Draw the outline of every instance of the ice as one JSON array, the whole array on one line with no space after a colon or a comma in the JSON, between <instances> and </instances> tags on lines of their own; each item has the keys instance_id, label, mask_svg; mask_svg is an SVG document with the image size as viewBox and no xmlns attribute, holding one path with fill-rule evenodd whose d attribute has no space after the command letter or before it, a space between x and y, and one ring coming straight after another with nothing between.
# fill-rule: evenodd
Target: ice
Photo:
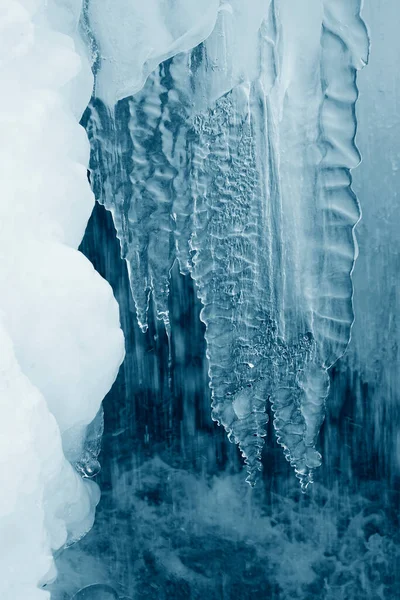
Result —
<instances>
[{"instance_id":1,"label":"ice","mask_svg":"<svg viewBox=\"0 0 400 600\"><path fill-rule=\"evenodd\" d=\"M362 257L355 274L357 319L348 358L341 363L370 388L380 435L398 455L398 437L384 433L385 415L395 407L397 383L396 267L398 162L397 87L381 80L383 68L396 73L397 32L394 4L374 3L365 4L376 40L385 35L391 40L392 54L380 48L368 80L362 79L360 101L358 72L369 62L369 41L359 0L255 0L250 4L244 0L114 0L78 0L5 0L0 9L0 128L0 284L2 421L0 425L0 476L8 485L0 501L1 599L46 598L46 587L55 576L52 553L76 542L91 528L100 489L89 480L100 472L99 454L104 425L101 401L111 387L124 354L118 308L111 289L78 249L95 201L87 180L89 146L85 131L78 123L90 98L95 74L94 98L83 119L91 142L90 179L97 198L111 211L128 269L138 322L145 334L151 325L151 302L168 335L169 370L174 362L169 293L173 269L193 278L202 308L212 400L212 416L239 447L246 463L249 483L254 484L259 474L270 400L275 434L305 491L322 459L316 447L330 387L329 370L347 350L353 325L353 272L358 251L354 233L361 211L351 180L361 158L356 144L357 118L364 125L357 141L368 150L354 189L363 200L365 220L360 229ZM75 598L118 598L108 585L100 583L81 589ZM156 550L165 570L192 578L182 560ZM371 549L379 545L372 536L365 541ZM378 169L381 177L365 175ZM305 570L303 583L313 577ZM167 386L174 389L170 371Z\"/></svg>"},{"instance_id":2,"label":"ice","mask_svg":"<svg viewBox=\"0 0 400 600\"><path fill-rule=\"evenodd\" d=\"M351 170L361 161L354 140L356 130L355 105L357 99L356 72L368 62L369 43L358 0L349 3L313 0L306 7L283 0L274 3L254 3L250 9L242 2L222 2L213 32L198 48L167 61L152 73L141 91L117 104L112 112L98 99L94 100L85 120L92 146L91 175L95 196L111 210L128 268L139 324L145 332L151 294L158 314L169 328L168 300L170 271L176 257L182 273L192 273L203 307L201 317L206 325L210 380L213 393L213 417L225 427L231 439L238 443L247 462L251 482L259 468L266 421L266 400L271 399L277 438L305 488L321 458L315 447L329 389L328 369L342 356L348 345L353 318L351 275L356 255L354 228L360 217L359 203L351 188Z\"/></svg>"},{"instance_id":3,"label":"ice","mask_svg":"<svg viewBox=\"0 0 400 600\"><path fill-rule=\"evenodd\" d=\"M75 467L82 476L86 478L92 478L99 474L101 467L98 459L101 449L101 443L104 430L104 414L103 407L101 406L96 416L86 429L86 433L83 448L79 456L78 462L73 463Z\"/></svg>"},{"instance_id":4,"label":"ice","mask_svg":"<svg viewBox=\"0 0 400 600\"><path fill-rule=\"evenodd\" d=\"M281 229L280 270L283 282L277 289L276 300L280 322L279 329L285 339L294 338L303 328L311 333L315 344L310 355L300 368L300 373L289 373L284 388L292 390L290 404L297 415L296 422L305 428L302 434L286 431L294 415L286 417L288 394L286 390L284 403L273 394L272 399L278 438L304 485L312 479L312 471L320 461L315 449L318 432L324 416L324 406L329 387L326 370L343 354L348 344L353 317L351 275L356 254L353 230L360 217L357 199L351 189L350 169L359 165L359 155L354 143L356 124L354 106L357 98L356 71L368 61L368 35L359 15L359 3L312 3L313 11L305 17L299 5L294 19L288 3L282 2L278 20L281 26L280 43L280 71L271 93L271 122L277 124L272 138L277 170L279 174L278 208L275 219Z\"/></svg>"},{"instance_id":5,"label":"ice","mask_svg":"<svg viewBox=\"0 0 400 600\"><path fill-rule=\"evenodd\" d=\"M372 43L371 65L358 74L368 57L368 37L359 16L359 2L265 2L266 16L258 33L262 60L258 65L236 39L233 1L218 13L216 32L192 51L171 57L151 73L139 93L121 100L112 111L97 98L84 118L92 141L91 180L97 196L112 212L130 272L129 282L108 211L97 205L83 247L113 284L121 307L127 342L127 362L105 405L106 428L103 443L102 503L92 533L59 558L59 581L51 588L56 600L65 600L93 581L114 588L119 596L237 598L255 597L347 599L397 597L399 582L398 488L399 442L397 287L398 239L398 2L364 2ZM264 478L255 489L246 488L236 447L225 444L223 427L217 429L209 420L208 380L212 383L213 413L247 457L250 483L254 483L263 450ZM77 467L86 478L95 464L101 425L101 413L88 430ZM274 439L262 450L263 435L274 430L306 488L324 455L324 467L314 474L318 480L302 497ZM361 253L351 274L357 250L352 232L360 214L359 198L365 219L356 228ZM351 276L355 283L355 324L351 327L353 317ZM318 443L317 436L327 403L327 420ZM201 298L203 323L199 323L200 302L193 297L196 289ZM134 298L142 335L137 326L129 284ZM233 69L235 51L244 68ZM236 41L233 50L225 43L231 34ZM256 21L249 2L246 16ZM224 56L220 70L214 57ZM205 327L209 363L205 358ZM266 399L274 401L272 415Z\"/></svg>"},{"instance_id":6,"label":"ice","mask_svg":"<svg viewBox=\"0 0 400 600\"><path fill-rule=\"evenodd\" d=\"M116 593L110 586L101 584L94 584L81 589L78 593L73 596L72 600L119 600L119 597Z\"/></svg>"},{"instance_id":7,"label":"ice","mask_svg":"<svg viewBox=\"0 0 400 600\"><path fill-rule=\"evenodd\" d=\"M36 589L37 584L46 582L52 566L52 551L83 536L92 525L94 516L94 509L99 499L98 487L91 482L84 483L64 457L58 425L53 415L49 412L45 399L22 372L15 357L10 339L2 324L0 332L2 350L0 383L2 400L2 417L0 427L0 443L1 447L0 478L4 485L0 500L1 560L0 594L4 600L22 600L48 597L47 593Z\"/></svg>"},{"instance_id":8,"label":"ice","mask_svg":"<svg viewBox=\"0 0 400 600\"><path fill-rule=\"evenodd\" d=\"M117 103L112 119L108 110L99 100L92 100L87 128L93 149L91 161L91 182L97 198L111 211L121 244L121 252L128 265L132 294L135 301L138 321L144 332L147 328L150 291L154 301L158 318L163 319L167 328L169 323L168 299L169 287L169 273L175 258L174 238L175 220L173 203L176 198L175 187L185 183L185 171L178 166L186 160L186 140L187 98L185 94L179 95L174 88L174 81L167 64L149 77L143 90L134 96Z\"/></svg>"},{"instance_id":9,"label":"ice","mask_svg":"<svg viewBox=\"0 0 400 600\"><path fill-rule=\"evenodd\" d=\"M200 3L196 0L149 0L145 2L141 0L89 0L87 10L90 33L95 39L99 69L96 80L96 95L106 101L111 108L117 101L133 94L141 89L148 75L165 59L196 46L210 34L214 26L220 0L204 0Z\"/></svg>"},{"instance_id":10,"label":"ice","mask_svg":"<svg viewBox=\"0 0 400 600\"><path fill-rule=\"evenodd\" d=\"M195 94L194 101L198 107L204 103L207 108L236 86L244 81L252 81L260 76L264 59L260 51L259 39L261 25L266 18L271 8L271 0L253 0L250 9L247 0L222 0L216 24L211 34L204 42L204 50L207 60L202 62L196 75L197 82L201 83Z\"/></svg>"},{"instance_id":11,"label":"ice","mask_svg":"<svg viewBox=\"0 0 400 600\"><path fill-rule=\"evenodd\" d=\"M0 384L2 388L1 465L2 496L0 513L1 527L1 599L8 600L49 597L38 585L44 586L54 574L52 552L77 541L91 528L99 495L98 485L82 478L73 468L90 449L97 454L85 430L99 411L101 401L113 383L124 353L118 308L110 287L94 270L90 262L76 250L83 236L94 202L86 176L89 148L85 133L78 121L89 99L93 80L77 34L80 3L7 0L0 9L1 44L0 51L0 77L2 92L0 99L2 142L0 153L0 207L1 225L0 248L0 304L2 348Z\"/></svg>"},{"instance_id":12,"label":"ice","mask_svg":"<svg viewBox=\"0 0 400 600\"><path fill-rule=\"evenodd\" d=\"M375 432L370 441L375 453L382 460L389 456L395 458L396 466L391 467L396 473L400 463L398 428L399 418L398 409L399 405L398 392L400 388L398 347L400 342L398 322L399 306L398 280L400 235L399 230L400 214L399 210L400 168L398 141L400 133L399 108L398 103L400 84L397 62L400 49L400 39L398 34L399 6L394 0L387 2L364 2L363 15L370 31L371 41L371 56L368 68L360 74L358 81L360 95L357 105L357 116L359 124L357 142L362 152L362 163L354 173L354 188L361 201L363 217L357 228L357 237L360 248L354 272L354 287L355 321L345 367L357 375L369 392L369 400L365 402L362 384L358 389L358 410L360 415L373 421L375 425Z\"/></svg>"}]
</instances>

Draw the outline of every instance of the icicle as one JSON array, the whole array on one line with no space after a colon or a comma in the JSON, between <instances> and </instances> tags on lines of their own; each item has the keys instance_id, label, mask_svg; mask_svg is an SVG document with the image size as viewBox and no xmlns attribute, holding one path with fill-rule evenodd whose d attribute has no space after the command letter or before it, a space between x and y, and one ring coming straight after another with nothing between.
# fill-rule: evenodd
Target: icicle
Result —
<instances>
[{"instance_id":1,"label":"icicle","mask_svg":"<svg viewBox=\"0 0 400 600\"><path fill-rule=\"evenodd\" d=\"M263 228L260 191L258 184L249 100L250 88L244 84L217 102L216 107L195 119L191 178L194 204L194 232L190 243L194 252L192 275L197 283L200 298L204 306L200 315L206 326L207 352L209 360L210 381L213 395L213 418L224 425L232 439L238 443L248 465L249 481L253 482L255 473L260 467L262 440L268 418L265 411L268 385L268 348L273 333L268 317L263 310L265 289L264 280L262 232Z\"/></svg>"},{"instance_id":2,"label":"icicle","mask_svg":"<svg viewBox=\"0 0 400 600\"><path fill-rule=\"evenodd\" d=\"M185 108L174 89L174 82L169 72L169 64L166 63L150 76L143 90L134 96L117 104L113 117L100 101L92 101L87 127L93 148L91 162L93 189L97 197L112 213L118 236L121 242L121 253L127 262L132 294L136 307L138 322L143 331L147 331L147 316L151 294L155 305L157 317L163 320L169 333L168 295L169 291L169 274L175 259L174 233L177 208L173 209L173 202L176 197L174 180L177 176L182 150L181 129L187 118ZM114 144L107 142L110 136Z\"/></svg>"},{"instance_id":3,"label":"icicle","mask_svg":"<svg viewBox=\"0 0 400 600\"><path fill-rule=\"evenodd\" d=\"M283 446L305 489L312 478L312 472L320 463L320 456L315 447L319 430L324 418L325 402L329 389L328 369L344 352L348 344L353 320L351 275L356 255L356 248L353 230L360 216L358 202L351 189L350 169L359 164L359 155L354 143L356 124L354 106L357 97L356 70L366 63L368 55L368 40L365 28L359 16L359 2L345 3L315 1L308 6L307 20L302 18L300 5L296 8L298 15L293 15L293 6L283 0L276 3L276 19L279 32L278 47L279 65L277 82L271 93L271 107L276 129L274 140L278 162L282 211L282 254L287 259L282 266L284 277L280 293L281 301L277 308L283 316L282 328L286 337L301 324L310 331L315 341L314 349L307 363L300 365L298 373L287 378L283 391L278 389L272 396L278 440ZM298 429L295 437L282 436L282 432L291 427L293 420L291 410L296 410ZM342 40L337 36L341 30L346 32Z\"/></svg>"},{"instance_id":4,"label":"icicle","mask_svg":"<svg viewBox=\"0 0 400 600\"><path fill-rule=\"evenodd\" d=\"M354 142L355 129L356 71L368 61L368 38L359 14L359 1L313 0L294 4L288 0L254 3L251 9L241 0L222 1L214 30L204 43L189 53L176 56L152 75L143 89L133 97L116 105L116 122L96 123L96 112L93 108L92 131L94 176L108 175L95 189L96 195L113 213L124 256L128 261L132 290L141 327L145 329L150 291L158 314L168 326L168 276L176 256L182 273L190 272L197 284L205 321L214 418L226 428L230 438L240 444L252 483L260 466L262 439L265 434L267 398L271 399L276 435L305 490L322 458L315 447L329 389L328 369L347 348L353 318L351 277L356 251L353 230L359 218L359 204L351 189L350 169L360 162Z\"/></svg>"}]
</instances>

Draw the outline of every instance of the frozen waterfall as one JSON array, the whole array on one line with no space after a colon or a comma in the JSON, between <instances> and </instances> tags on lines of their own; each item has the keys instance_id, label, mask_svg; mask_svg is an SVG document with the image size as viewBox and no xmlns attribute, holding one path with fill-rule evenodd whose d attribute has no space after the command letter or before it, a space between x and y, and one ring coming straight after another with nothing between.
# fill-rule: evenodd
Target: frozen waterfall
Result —
<instances>
[{"instance_id":1,"label":"frozen waterfall","mask_svg":"<svg viewBox=\"0 0 400 600\"><path fill-rule=\"evenodd\" d=\"M394 0L138 0L3 0L0 9L0 255L0 484L0 600L163 600L176 599L243 600L247 598L354 600L395 597L400 543L397 539L400 454L398 382L399 162L398 74L400 5Z\"/></svg>"},{"instance_id":2,"label":"frozen waterfall","mask_svg":"<svg viewBox=\"0 0 400 600\"><path fill-rule=\"evenodd\" d=\"M141 90L126 77L129 89L108 97L103 90L107 78L109 92L121 84L119 47L110 47L116 25L95 1L88 4L86 24L96 38L99 89L91 104L87 127L92 146L91 172L94 194L112 213L128 268L139 324L145 332L151 295L158 317L169 327L168 296L170 271L177 258L182 273L190 273L197 285L206 332L213 417L239 445L247 464L250 484L256 480L265 432L267 400L271 400L277 437L305 490L322 458L315 448L329 389L328 370L346 350L353 320L351 275L357 250L353 230L360 217L359 204L351 188L351 171L361 160L354 141L356 130L355 104L357 97L356 74L368 61L369 43L358 0L335 2L317 0L295 6L287 0L254 3L250 11L245 1L221 2L214 29L204 42L187 52L184 44L176 50L180 53L154 70ZM148 21L129 4L125 4L125 25L131 19ZM168 21L163 32L158 28L154 40L170 39ZM160 51L159 62L172 54L166 48ZM141 56L133 48L123 57Z\"/></svg>"}]
</instances>

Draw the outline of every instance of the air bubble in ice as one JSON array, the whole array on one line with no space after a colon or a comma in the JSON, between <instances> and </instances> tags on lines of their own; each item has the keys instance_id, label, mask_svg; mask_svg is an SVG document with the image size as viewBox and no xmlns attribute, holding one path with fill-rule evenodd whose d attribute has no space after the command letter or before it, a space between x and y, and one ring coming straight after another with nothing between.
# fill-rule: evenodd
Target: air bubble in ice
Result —
<instances>
[{"instance_id":1,"label":"air bubble in ice","mask_svg":"<svg viewBox=\"0 0 400 600\"><path fill-rule=\"evenodd\" d=\"M100 470L101 470L101 466L98 460L90 456L89 456L75 464L76 470L80 473L82 477L87 478L92 478L99 474Z\"/></svg>"}]
</instances>

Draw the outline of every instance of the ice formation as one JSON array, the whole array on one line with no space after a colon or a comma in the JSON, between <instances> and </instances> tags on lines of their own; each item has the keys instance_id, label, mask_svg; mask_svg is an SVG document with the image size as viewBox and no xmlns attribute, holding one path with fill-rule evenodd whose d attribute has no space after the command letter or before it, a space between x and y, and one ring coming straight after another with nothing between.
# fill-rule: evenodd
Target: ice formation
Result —
<instances>
[{"instance_id":1,"label":"ice formation","mask_svg":"<svg viewBox=\"0 0 400 600\"><path fill-rule=\"evenodd\" d=\"M271 400L277 438L305 489L321 459L316 447L329 387L328 370L346 350L353 320L351 276L356 255L354 228L360 217L359 204L351 188L351 171L361 160L354 141L356 129L355 104L357 98L356 73L368 62L368 36L360 14L360 0L317 0L295 3L285 0L251 3L236 0L220 2L215 28L203 43L186 53L177 54L152 72L141 91L137 87L138 75L107 97L102 82L85 120L92 147L91 169L94 194L112 213L129 273L140 326L146 331L150 294L158 315L169 328L168 302L169 273L176 258L183 273L190 273L197 284L206 331L214 419L224 426L232 440L237 441L245 458L251 484L259 469L267 416L266 403ZM104 40L108 21L99 4L91 2L86 19L89 30L96 11L94 27L98 56L106 56L97 63L99 83L108 79L112 90L123 73L109 75L110 54L119 65L118 51ZM135 16L136 4L124 7L128 21ZM173 53L160 50L151 67Z\"/></svg>"},{"instance_id":2,"label":"ice formation","mask_svg":"<svg viewBox=\"0 0 400 600\"><path fill-rule=\"evenodd\" d=\"M52 577L52 552L80 538L91 527L99 489L87 479L98 471L97 457L103 424L101 402L114 380L124 354L117 306L110 288L78 250L94 201L86 176L90 144L78 122L91 96L93 80L86 54L90 50L96 91L84 120L91 143L91 181L95 195L112 213L129 274L139 325L146 331L150 298L169 332L169 276L174 262L196 282L206 333L213 418L223 425L246 459L249 483L254 483L260 467L270 399L277 438L305 489L321 459L316 447L329 387L328 370L347 348L353 319L351 276L356 255L354 228L361 213L351 186L351 171L360 159L355 143L356 74L368 61L368 36L360 14L360 0L254 0L148 0L70 0L5 0L0 9L1 153L0 334L2 343L1 380L3 399L1 476L9 490L0 503L2 536L1 553L8 575L0 583L2 600L46 598L43 586Z\"/></svg>"},{"instance_id":3,"label":"ice formation","mask_svg":"<svg viewBox=\"0 0 400 600\"><path fill-rule=\"evenodd\" d=\"M115 102L140 90L149 74L164 60L181 52L192 48L208 37L214 28L218 8L219 0L151 0L144 2L140 0L86 0L88 35L98 48L99 71L96 80L96 95L104 99L111 107Z\"/></svg>"},{"instance_id":4,"label":"ice formation","mask_svg":"<svg viewBox=\"0 0 400 600\"><path fill-rule=\"evenodd\" d=\"M41 588L54 576L52 552L76 541L90 529L99 497L98 486L88 479L96 459L85 440L87 427L99 411L102 399L111 386L123 357L123 337L120 329L118 308L108 284L96 273L87 259L76 250L82 238L94 201L86 176L89 148L86 134L78 122L91 94L92 73L77 33L81 2L33 0L5 0L0 7L0 77L2 92L0 99L1 138L0 187L1 238L0 242L1 394L2 399L0 479L2 483L0 510L0 546L1 562L0 597L4 600L28 600L48 598L50 594ZM87 471L83 479L74 466Z\"/></svg>"}]
</instances>

